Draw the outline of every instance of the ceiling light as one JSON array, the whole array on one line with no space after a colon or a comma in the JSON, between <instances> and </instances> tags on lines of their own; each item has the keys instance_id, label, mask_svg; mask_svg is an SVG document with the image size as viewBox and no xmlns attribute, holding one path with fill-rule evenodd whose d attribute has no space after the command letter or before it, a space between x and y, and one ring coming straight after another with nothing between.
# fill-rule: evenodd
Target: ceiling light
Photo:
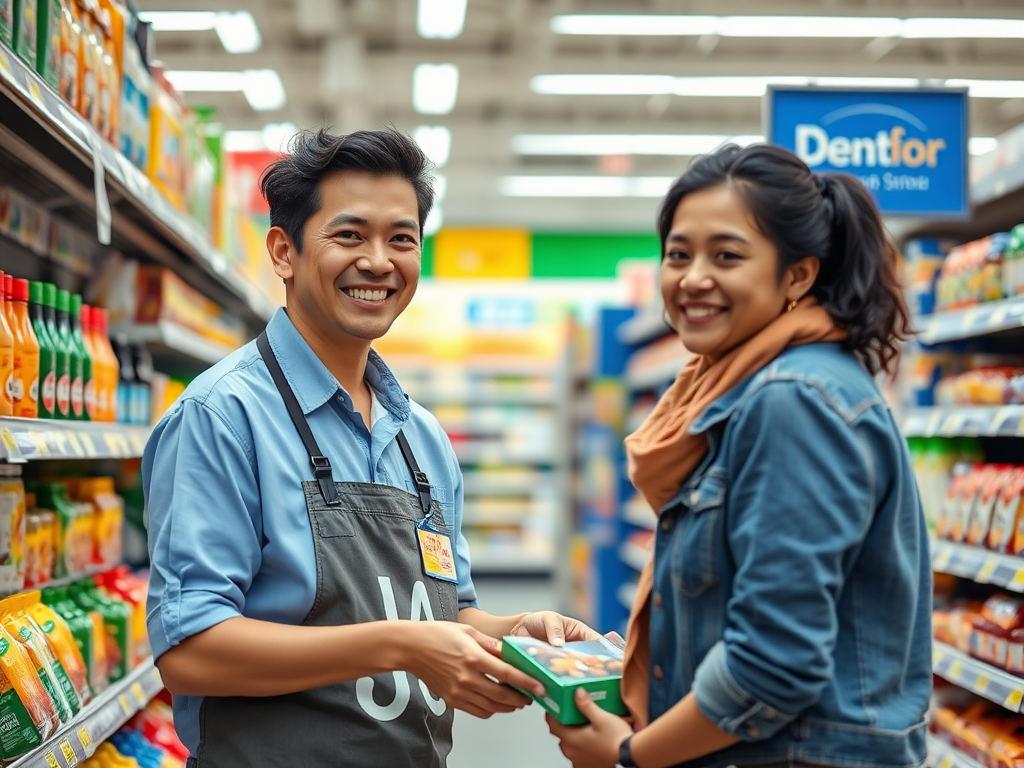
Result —
<instances>
[{"instance_id":1,"label":"ceiling light","mask_svg":"<svg viewBox=\"0 0 1024 768\"><path fill-rule=\"evenodd\" d=\"M434 180L433 185L435 196L434 200L436 205L443 201L446 196L447 190L447 179L445 175L437 173L438 174L434 174Z\"/></svg>"},{"instance_id":2,"label":"ceiling light","mask_svg":"<svg viewBox=\"0 0 1024 768\"><path fill-rule=\"evenodd\" d=\"M978 156L986 154L995 150L998 146L998 139L991 137L971 137L968 144L969 150L969 154L973 156Z\"/></svg>"},{"instance_id":3,"label":"ceiling light","mask_svg":"<svg viewBox=\"0 0 1024 768\"><path fill-rule=\"evenodd\" d=\"M288 122L279 122L266 124L260 133L266 149L276 152L286 152L291 139L298 133L299 129L294 123Z\"/></svg>"},{"instance_id":4,"label":"ceiling light","mask_svg":"<svg viewBox=\"0 0 1024 768\"><path fill-rule=\"evenodd\" d=\"M668 75L614 75L574 74L566 75L546 74L534 76L530 82L531 90L539 94L566 95L635 95L668 94L674 93L676 77Z\"/></svg>"},{"instance_id":5,"label":"ceiling light","mask_svg":"<svg viewBox=\"0 0 1024 768\"><path fill-rule=\"evenodd\" d=\"M932 39L983 38L1024 39L1024 20L1016 19L861 17L827 16L715 16L604 14L562 15L551 18L550 29L557 34L596 35L702 36L791 38L800 37L827 38L928 38Z\"/></svg>"},{"instance_id":6,"label":"ceiling light","mask_svg":"<svg viewBox=\"0 0 1024 768\"><path fill-rule=\"evenodd\" d=\"M428 215L424 224L424 228L423 232L424 236L429 236L437 234L441 229L443 225L443 212L439 206L434 206Z\"/></svg>"},{"instance_id":7,"label":"ceiling light","mask_svg":"<svg viewBox=\"0 0 1024 768\"><path fill-rule=\"evenodd\" d=\"M417 112L424 114L449 114L456 104L459 76L459 68L453 64L418 64L414 70L413 83L413 105Z\"/></svg>"},{"instance_id":8,"label":"ceiling light","mask_svg":"<svg viewBox=\"0 0 1024 768\"><path fill-rule=\"evenodd\" d=\"M217 15L215 12L155 11L141 11L138 15L139 20L149 24L155 32L170 31L204 31L214 29Z\"/></svg>"},{"instance_id":9,"label":"ceiling light","mask_svg":"<svg viewBox=\"0 0 1024 768\"><path fill-rule=\"evenodd\" d=\"M945 81L945 85L951 87L968 87L970 97L983 98L1024 98L1024 80L988 80L966 79L950 79Z\"/></svg>"},{"instance_id":10,"label":"ceiling light","mask_svg":"<svg viewBox=\"0 0 1024 768\"><path fill-rule=\"evenodd\" d=\"M262 131L256 130L228 130L223 133L222 142L224 151L229 152L253 152L264 151L267 147Z\"/></svg>"},{"instance_id":11,"label":"ceiling light","mask_svg":"<svg viewBox=\"0 0 1024 768\"><path fill-rule=\"evenodd\" d=\"M417 26L419 35L424 38L452 39L457 37L463 32L467 5L467 0L418 0Z\"/></svg>"},{"instance_id":12,"label":"ceiling light","mask_svg":"<svg viewBox=\"0 0 1024 768\"><path fill-rule=\"evenodd\" d=\"M226 51L233 54L251 53L259 49L261 42L260 32L251 13L247 11L223 12L217 14L215 29L220 40Z\"/></svg>"},{"instance_id":13,"label":"ceiling light","mask_svg":"<svg viewBox=\"0 0 1024 768\"><path fill-rule=\"evenodd\" d=\"M720 135L680 135L676 134L658 135L600 135L572 134L535 135L525 134L512 137L511 148L514 153L524 155L584 156L629 155L691 156L710 152L725 143L730 142L745 146L749 144L764 141L764 137L751 135L736 136Z\"/></svg>"},{"instance_id":14,"label":"ceiling light","mask_svg":"<svg viewBox=\"0 0 1024 768\"><path fill-rule=\"evenodd\" d=\"M231 71L168 70L164 74L174 88L180 92L237 92L242 90L243 72Z\"/></svg>"},{"instance_id":15,"label":"ceiling light","mask_svg":"<svg viewBox=\"0 0 1024 768\"><path fill-rule=\"evenodd\" d=\"M451 131L445 126L432 126L422 125L415 128L413 132L413 139L436 168L442 167L449 161L452 139Z\"/></svg>"},{"instance_id":16,"label":"ceiling light","mask_svg":"<svg viewBox=\"0 0 1024 768\"><path fill-rule=\"evenodd\" d=\"M641 197L660 198L666 194L675 177L552 176L506 176L499 179L499 188L502 195L514 197Z\"/></svg>"},{"instance_id":17,"label":"ceiling light","mask_svg":"<svg viewBox=\"0 0 1024 768\"><path fill-rule=\"evenodd\" d=\"M286 92L282 81L276 70L267 69L247 70L243 72L242 90L251 108L257 111L270 111L279 109L286 104Z\"/></svg>"}]
</instances>

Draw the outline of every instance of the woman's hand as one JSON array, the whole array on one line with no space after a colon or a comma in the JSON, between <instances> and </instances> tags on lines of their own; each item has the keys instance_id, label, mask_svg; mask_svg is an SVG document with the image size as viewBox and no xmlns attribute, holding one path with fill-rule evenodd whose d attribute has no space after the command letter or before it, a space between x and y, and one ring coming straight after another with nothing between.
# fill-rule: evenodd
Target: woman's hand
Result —
<instances>
[{"instance_id":1,"label":"woman's hand","mask_svg":"<svg viewBox=\"0 0 1024 768\"><path fill-rule=\"evenodd\" d=\"M600 634L582 622L562 615L553 611L541 611L526 614L515 624L509 634L513 636L527 636L546 641L554 646L561 646L566 642L596 640L601 638Z\"/></svg>"},{"instance_id":2,"label":"woman's hand","mask_svg":"<svg viewBox=\"0 0 1024 768\"><path fill-rule=\"evenodd\" d=\"M560 751L572 764L574 768L613 768L618 762L620 746L623 740L634 732L626 720L603 710L595 703L585 691L577 689L575 701L580 710L589 721L589 725L579 726L568 726L558 723L551 715L547 715L549 730L560 742Z\"/></svg>"}]
</instances>

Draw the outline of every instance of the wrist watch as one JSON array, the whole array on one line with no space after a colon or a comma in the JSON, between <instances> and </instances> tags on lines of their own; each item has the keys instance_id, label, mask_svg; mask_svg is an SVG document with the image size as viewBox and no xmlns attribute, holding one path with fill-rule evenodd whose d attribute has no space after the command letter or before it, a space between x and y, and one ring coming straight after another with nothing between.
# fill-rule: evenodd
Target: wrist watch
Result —
<instances>
[{"instance_id":1,"label":"wrist watch","mask_svg":"<svg viewBox=\"0 0 1024 768\"><path fill-rule=\"evenodd\" d=\"M619 758L615 768L637 768L631 753L630 744L633 734L623 740L619 748Z\"/></svg>"}]
</instances>

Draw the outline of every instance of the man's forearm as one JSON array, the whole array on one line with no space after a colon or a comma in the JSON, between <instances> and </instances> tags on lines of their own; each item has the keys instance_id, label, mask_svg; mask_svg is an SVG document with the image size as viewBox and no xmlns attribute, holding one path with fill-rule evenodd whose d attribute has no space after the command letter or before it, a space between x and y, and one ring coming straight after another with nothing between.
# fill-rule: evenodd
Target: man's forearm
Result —
<instances>
[{"instance_id":1,"label":"man's forearm","mask_svg":"<svg viewBox=\"0 0 1024 768\"><path fill-rule=\"evenodd\" d=\"M158 665L166 687L175 695L230 696L258 697L282 695L405 668L414 641L411 622L379 621L356 625L319 627L285 625L239 617L230 619L187 639L161 656Z\"/></svg>"},{"instance_id":2,"label":"man's forearm","mask_svg":"<svg viewBox=\"0 0 1024 768\"><path fill-rule=\"evenodd\" d=\"M459 622L473 627L484 634L499 639L510 634L512 630L527 614L520 614L512 616L494 616L476 608L465 608L459 611Z\"/></svg>"}]
</instances>

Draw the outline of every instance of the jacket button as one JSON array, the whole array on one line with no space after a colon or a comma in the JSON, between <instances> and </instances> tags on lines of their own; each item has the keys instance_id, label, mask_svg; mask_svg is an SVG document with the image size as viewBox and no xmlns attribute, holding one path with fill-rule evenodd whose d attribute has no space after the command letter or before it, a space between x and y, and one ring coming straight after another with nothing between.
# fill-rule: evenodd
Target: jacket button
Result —
<instances>
[{"instance_id":1,"label":"jacket button","mask_svg":"<svg viewBox=\"0 0 1024 768\"><path fill-rule=\"evenodd\" d=\"M664 678L664 672L660 665L655 665L652 670L654 679L661 682Z\"/></svg>"},{"instance_id":2,"label":"jacket button","mask_svg":"<svg viewBox=\"0 0 1024 768\"><path fill-rule=\"evenodd\" d=\"M700 493L698 490L694 490L690 496L690 502L691 506L695 506L699 502L700 498Z\"/></svg>"},{"instance_id":3,"label":"jacket button","mask_svg":"<svg viewBox=\"0 0 1024 768\"><path fill-rule=\"evenodd\" d=\"M663 516L661 520L660 526L662 531L666 533L671 532L673 525L672 519L667 516Z\"/></svg>"},{"instance_id":4,"label":"jacket button","mask_svg":"<svg viewBox=\"0 0 1024 768\"><path fill-rule=\"evenodd\" d=\"M653 595L653 604L656 610L661 610L663 607L663 598L659 592L655 592Z\"/></svg>"},{"instance_id":5,"label":"jacket button","mask_svg":"<svg viewBox=\"0 0 1024 768\"><path fill-rule=\"evenodd\" d=\"M760 732L756 725L752 724L748 724L747 729L746 729L749 736L753 738L757 738L760 734Z\"/></svg>"}]
</instances>

